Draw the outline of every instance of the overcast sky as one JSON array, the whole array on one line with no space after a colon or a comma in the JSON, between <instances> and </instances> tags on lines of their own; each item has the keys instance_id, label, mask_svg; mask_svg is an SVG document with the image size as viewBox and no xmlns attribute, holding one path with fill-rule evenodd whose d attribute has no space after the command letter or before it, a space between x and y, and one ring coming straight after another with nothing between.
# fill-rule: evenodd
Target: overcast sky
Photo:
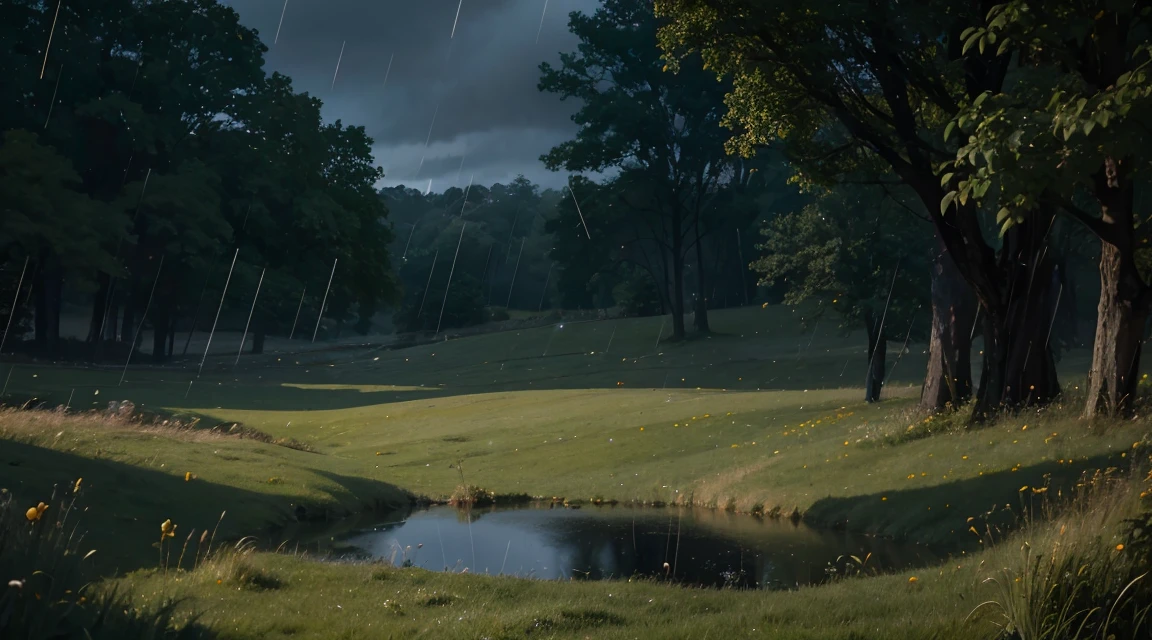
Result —
<instances>
[{"instance_id":1,"label":"overcast sky","mask_svg":"<svg viewBox=\"0 0 1152 640\"><path fill-rule=\"evenodd\" d=\"M557 62L559 52L575 50L577 41L566 29L569 11L594 12L600 0L462 0L302 0L226 0L240 15L242 22L258 31L267 47L266 68L290 75L296 88L323 99L325 119L364 126L375 141L375 159L387 174L381 186L404 184L426 190L431 178L433 191L441 191L455 184L463 188L474 174L476 184L507 182L520 173L545 186L561 186L566 174L547 171L538 157L575 133L570 117L576 105L537 90L541 61Z\"/></svg>"}]
</instances>

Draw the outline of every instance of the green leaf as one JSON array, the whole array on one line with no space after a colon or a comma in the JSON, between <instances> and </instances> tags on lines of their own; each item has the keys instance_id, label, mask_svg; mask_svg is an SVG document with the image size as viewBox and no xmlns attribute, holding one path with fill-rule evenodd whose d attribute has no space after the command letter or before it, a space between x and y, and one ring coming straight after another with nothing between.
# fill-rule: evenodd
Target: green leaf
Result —
<instances>
[{"instance_id":1,"label":"green leaf","mask_svg":"<svg viewBox=\"0 0 1152 640\"><path fill-rule=\"evenodd\" d=\"M940 183L941 187L945 187L951 180L955 174L954 172L950 172L945 174L941 177L941 181Z\"/></svg>"},{"instance_id":2,"label":"green leaf","mask_svg":"<svg viewBox=\"0 0 1152 640\"><path fill-rule=\"evenodd\" d=\"M1008 39L1002 39L996 53L997 56L1003 56L1007 51L1009 47L1011 41Z\"/></svg>"},{"instance_id":3,"label":"green leaf","mask_svg":"<svg viewBox=\"0 0 1152 640\"><path fill-rule=\"evenodd\" d=\"M981 37L978 41L978 48L980 54L984 54L985 51L986 37Z\"/></svg>"},{"instance_id":4,"label":"green leaf","mask_svg":"<svg viewBox=\"0 0 1152 640\"><path fill-rule=\"evenodd\" d=\"M1094 128L1096 124L1095 120L1090 119L1085 121L1083 127L1083 131L1085 135L1089 135Z\"/></svg>"},{"instance_id":5,"label":"green leaf","mask_svg":"<svg viewBox=\"0 0 1152 640\"><path fill-rule=\"evenodd\" d=\"M957 196L957 193L954 191L949 191L943 198L941 202L940 209L942 215L946 214L949 207Z\"/></svg>"},{"instance_id":6,"label":"green leaf","mask_svg":"<svg viewBox=\"0 0 1152 640\"><path fill-rule=\"evenodd\" d=\"M1087 104L1087 99L1082 97L1078 100L1076 104L1076 108L1074 116L1078 118Z\"/></svg>"},{"instance_id":7,"label":"green leaf","mask_svg":"<svg viewBox=\"0 0 1152 640\"><path fill-rule=\"evenodd\" d=\"M1003 237L1009 229L1013 226L1014 222L1012 218L1010 217L1003 222L998 236Z\"/></svg>"},{"instance_id":8,"label":"green leaf","mask_svg":"<svg viewBox=\"0 0 1152 640\"><path fill-rule=\"evenodd\" d=\"M996 220L997 224L1000 224L1007 218L1011 215L1011 211L1006 207L1002 207L997 213Z\"/></svg>"},{"instance_id":9,"label":"green leaf","mask_svg":"<svg viewBox=\"0 0 1152 640\"><path fill-rule=\"evenodd\" d=\"M990 93L989 91L985 91L978 96L973 102L973 106L978 107L981 105L984 100L986 100Z\"/></svg>"},{"instance_id":10,"label":"green leaf","mask_svg":"<svg viewBox=\"0 0 1152 640\"><path fill-rule=\"evenodd\" d=\"M946 126L943 137L945 141L948 141L953 130L956 126L957 122L955 120L951 120Z\"/></svg>"}]
</instances>

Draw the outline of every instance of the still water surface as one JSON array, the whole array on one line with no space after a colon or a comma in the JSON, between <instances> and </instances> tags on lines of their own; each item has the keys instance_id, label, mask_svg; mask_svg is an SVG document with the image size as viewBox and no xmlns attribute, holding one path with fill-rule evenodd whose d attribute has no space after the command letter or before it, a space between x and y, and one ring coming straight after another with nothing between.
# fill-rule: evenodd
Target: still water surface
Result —
<instances>
[{"instance_id":1,"label":"still water surface","mask_svg":"<svg viewBox=\"0 0 1152 640\"><path fill-rule=\"evenodd\" d=\"M828 568L842 556L870 557L867 566L882 570L896 570L932 562L937 558L927 548L854 534L816 529L784 520L760 519L713 510L640 508L620 506L573 509L546 504L472 509L470 524L465 512L451 507L434 507L374 523L361 521L356 529L328 538L329 551L342 551L430 569L513 575L542 579L599 579L641 576L665 577L693 585L789 588L826 581Z\"/></svg>"}]
</instances>

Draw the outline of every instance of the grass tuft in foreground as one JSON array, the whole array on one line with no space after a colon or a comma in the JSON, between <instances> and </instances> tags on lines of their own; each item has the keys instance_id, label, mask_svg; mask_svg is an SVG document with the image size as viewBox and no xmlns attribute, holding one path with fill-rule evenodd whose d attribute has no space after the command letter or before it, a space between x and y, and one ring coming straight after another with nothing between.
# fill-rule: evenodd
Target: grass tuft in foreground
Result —
<instances>
[{"instance_id":1,"label":"grass tuft in foreground","mask_svg":"<svg viewBox=\"0 0 1152 640\"><path fill-rule=\"evenodd\" d=\"M82 479L68 490L55 492L43 501L25 508L7 491L0 492L0 638L39 638L133 640L188 640L211 637L208 630L197 622L197 615L181 608L177 600L163 599L144 607L136 607L115 587L92 587L94 574L90 561L94 552L86 549L75 525L76 496L82 489Z\"/></svg>"},{"instance_id":2,"label":"grass tuft in foreground","mask_svg":"<svg viewBox=\"0 0 1152 640\"><path fill-rule=\"evenodd\" d=\"M1146 638L1152 635L1152 579L1149 574L1152 569L1152 507L1139 511L1142 497L1133 494L1148 487L1101 470L1083 480L1070 505L1060 513L1048 513L1034 519L995 551L1004 559L1003 567L985 580L993 589L993 597L976 608L986 610L986 618L1001 629L1004 636L1026 640L1080 640ZM989 545L994 541L992 535L984 536Z\"/></svg>"}]
</instances>

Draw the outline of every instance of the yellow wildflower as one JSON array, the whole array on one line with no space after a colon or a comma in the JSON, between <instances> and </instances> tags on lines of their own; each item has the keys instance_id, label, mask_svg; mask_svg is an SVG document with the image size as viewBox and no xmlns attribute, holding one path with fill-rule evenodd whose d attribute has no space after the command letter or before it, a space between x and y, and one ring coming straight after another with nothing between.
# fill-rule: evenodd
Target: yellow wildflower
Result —
<instances>
[{"instance_id":1,"label":"yellow wildflower","mask_svg":"<svg viewBox=\"0 0 1152 640\"><path fill-rule=\"evenodd\" d=\"M35 522L41 519L43 513L47 510L48 506L46 503L41 502L35 507L28 509L25 515L30 522Z\"/></svg>"},{"instance_id":2,"label":"yellow wildflower","mask_svg":"<svg viewBox=\"0 0 1152 640\"><path fill-rule=\"evenodd\" d=\"M186 472L184 476L184 478L185 482L189 482L192 478L192 476L191 472Z\"/></svg>"},{"instance_id":3,"label":"yellow wildflower","mask_svg":"<svg viewBox=\"0 0 1152 640\"><path fill-rule=\"evenodd\" d=\"M910 576L908 582L911 584L917 583L919 579L915 576Z\"/></svg>"},{"instance_id":4,"label":"yellow wildflower","mask_svg":"<svg viewBox=\"0 0 1152 640\"><path fill-rule=\"evenodd\" d=\"M82 477L76 480L74 487L74 493L78 493L81 487L82 479Z\"/></svg>"},{"instance_id":5,"label":"yellow wildflower","mask_svg":"<svg viewBox=\"0 0 1152 640\"><path fill-rule=\"evenodd\" d=\"M166 519L161 525L162 538L167 537L175 537L175 530L177 525L173 524L170 519Z\"/></svg>"},{"instance_id":6,"label":"yellow wildflower","mask_svg":"<svg viewBox=\"0 0 1152 640\"><path fill-rule=\"evenodd\" d=\"M1124 549L1124 545L1122 544L1117 544L1115 548L1116 548L1117 551L1121 551Z\"/></svg>"}]
</instances>

